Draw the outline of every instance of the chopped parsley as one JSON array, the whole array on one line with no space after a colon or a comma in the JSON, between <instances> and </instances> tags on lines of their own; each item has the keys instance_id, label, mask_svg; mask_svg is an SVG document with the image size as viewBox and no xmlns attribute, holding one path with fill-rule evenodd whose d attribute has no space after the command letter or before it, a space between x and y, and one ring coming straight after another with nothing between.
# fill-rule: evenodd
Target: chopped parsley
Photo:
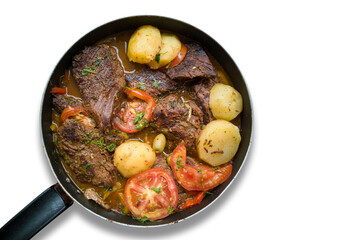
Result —
<instances>
[{"instance_id":1,"label":"chopped parsley","mask_svg":"<svg viewBox=\"0 0 360 240\"><path fill-rule=\"evenodd\" d=\"M95 61L94 61L92 66L88 67L85 67L85 68L81 70L81 76L85 76L89 74L89 73L94 74L99 74L93 70L95 70L95 67L99 66L101 64L101 60L105 59L108 56L103 56L105 57L97 57Z\"/></svg>"},{"instance_id":2,"label":"chopped parsley","mask_svg":"<svg viewBox=\"0 0 360 240\"><path fill-rule=\"evenodd\" d=\"M203 184L202 184L204 180L202 170L199 169L198 172L199 173L201 174L200 183L201 187L203 191L203 193L204 195L211 194L213 193L209 192L208 192L204 190Z\"/></svg>"},{"instance_id":3,"label":"chopped parsley","mask_svg":"<svg viewBox=\"0 0 360 240\"><path fill-rule=\"evenodd\" d=\"M152 190L158 194L161 192L161 187L156 188L152 187L151 190Z\"/></svg>"},{"instance_id":4,"label":"chopped parsley","mask_svg":"<svg viewBox=\"0 0 360 240\"><path fill-rule=\"evenodd\" d=\"M155 60L159 65L160 57L161 54L166 54L167 52L163 53L160 53L156 54L155 59Z\"/></svg>"},{"instance_id":5,"label":"chopped parsley","mask_svg":"<svg viewBox=\"0 0 360 240\"><path fill-rule=\"evenodd\" d=\"M135 128L139 131L141 131L144 127L149 125L148 120L144 118L145 112L139 112L141 113L137 113L136 117L134 118L133 123L135 124Z\"/></svg>"},{"instance_id":6,"label":"chopped parsley","mask_svg":"<svg viewBox=\"0 0 360 240\"><path fill-rule=\"evenodd\" d=\"M144 116L145 112L139 112L141 113L137 113L137 114L133 121L135 123L133 124L138 124Z\"/></svg>"},{"instance_id":7,"label":"chopped parsley","mask_svg":"<svg viewBox=\"0 0 360 240\"><path fill-rule=\"evenodd\" d=\"M113 141L112 143L106 146L105 149L110 152L114 152L114 151L116 147L116 145Z\"/></svg>"},{"instance_id":8,"label":"chopped parsley","mask_svg":"<svg viewBox=\"0 0 360 240\"><path fill-rule=\"evenodd\" d=\"M152 84L153 87L159 87L161 82L160 80L154 79L154 82Z\"/></svg>"},{"instance_id":9,"label":"chopped parsley","mask_svg":"<svg viewBox=\"0 0 360 240\"><path fill-rule=\"evenodd\" d=\"M138 218L132 215L132 218L142 223L145 223L151 221L148 219L149 218L145 216L141 218Z\"/></svg>"},{"instance_id":10,"label":"chopped parsley","mask_svg":"<svg viewBox=\"0 0 360 240\"><path fill-rule=\"evenodd\" d=\"M85 68L81 70L81 75L84 76L88 75L89 73L96 74L98 73L93 70L95 70L95 66L91 66L89 67L85 67Z\"/></svg>"},{"instance_id":11,"label":"chopped parsley","mask_svg":"<svg viewBox=\"0 0 360 240\"><path fill-rule=\"evenodd\" d=\"M85 173L88 168L92 168L93 164L91 163L89 163L83 166L82 167L84 171Z\"/></svg>"},{"instance_id":12,"label":"chopped parsley","mask_svg":"<svg viewBox=\"0 0 360 240\"><path fill-rule=\"evenodd\" d=\"M113 152L115 149L117 145L116 146L116 142L113 142L107 145L105 142L103 137L101 137L97 139L92 139L90 138L90 134L93 135L95 135L95 132L87 132L86 135L87 136L83 138L83 142L87 145L91 143L97 146L102 149L104 149L110 152Z\"/></svg>"},{"instance_id":13,"label":"chopped parsley","mask_svg":"<svg viewBox=\"0 0 360 240\"><path fill-rule=\"evenodd\" d=\"M167 207L168 213L169 215L173 213L174 213L174 212L176 208L169 206Z\"/></svg>"},{"instance_id":14,"label":"chopped parsley","mask_svg":"<svg viewBox=\"0 0 360 240\"><path fill-rule=\"evenodd\" d=\"M160 53L158 53L157 55L156 53L155 60L159 65L160 57Z\"/></svg>"},{"instance_id":15,"label":"chopped parsley","mask_svg":"<svg viewBox=\"0 0 360 240\"><path fill-rule=\"evenodd\" d=\"M137 86L137 88L143 91L147 90L146 89L146 86L144 82L140 81Z\"/></svg>"},{"instance_id":16,"label":"chopped parsley","mask_svg":"<svg viewBox=\"0 0 360 240\"><path fill-rule=\"evenodd\" d=\"M176 101L174 100L169 100L170 104L171 107L174 108L175 108L174 102Z\"/></svg>"},{"instance_id":17,"label":"chopped parsley","mask_svg":"<svg viewBox=\"0 0 360 240\"><path fill-rule=\"evenodd\" d=\"M179 156L176 161L177 167L176 171L177 171L181 168L185 166L181 163L182 158L183 157Z\"/></svg>"}]
</instances>

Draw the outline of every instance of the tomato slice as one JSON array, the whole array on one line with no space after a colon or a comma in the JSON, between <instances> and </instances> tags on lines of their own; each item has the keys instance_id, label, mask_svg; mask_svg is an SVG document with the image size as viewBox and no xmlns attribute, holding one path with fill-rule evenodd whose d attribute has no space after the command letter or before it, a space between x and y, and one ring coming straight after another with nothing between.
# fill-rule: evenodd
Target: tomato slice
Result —
<instances>
[{"instance_id":1,"label":"tomato slice","mask_svg":"<svg viewBox=\"0 0 360 240\"><path fill-rule=\"evenodd\" d=\"M134 102L126 103L125 107L119 112L118 117L114 118L113 122L116 127L122 131L128 133L133 133L137 132L141 130L146 126L147 126L152 116L153 110L155 106L155 100L150 95L143 91L139 89L131 89L127 88L125 92L130 100L133 99ZM139 105L136 99L135 98L145 101L147 104L143 112L140 110L133 106Z\"/></svg>"},{"instance_id":2,"label":"tomato slice","mask_svg":"<svg viewBox=\"0 0 360 240\"><path fill-rule=\"evenodd\" d=\"M56 94L66 94L67 93L67 89L65 88L53 87L51 91L51 93Z\"/></svg>"},{"instance_id":3,"label":"tomato slice","mask_svg":"<svg viewBox=\"0 0 360 240\"><path fill-rule=\"evenodd\" d=\"M205 196L207 194L203 192L193 192L193 194L197 194L192 198L188 199L179 206L179 209L182 210L190 207L200 203Z\"/></svg>"},{"instance_id":4,"label":"tomato slice","mask_svg":"<svg viewBox=\"0 0 360 240\"><path fill-rule=\"evenodd\" d=\"M84 113L85 111L85 110L82 105L81 105L77 107L72 107L69 105L68 107L63 110L61 115L60 118L60 122L62 123L68 118L79 114L80 113Z\"/></svg>"},{"instance_id":5,"label":"tomato slice","mask_svg":"<svg viewBox=\"0 0 360 240\"><path fill-rule=\"evenodd\" d=\"M124 195L125 201L128 208L134 217L142 219L157 220L167 216L177 207L178 201L178 192L174 180L166 171L159 168L154 168L149 170L148 170L129 178L125 186Z\"/></svg>"},{"instance_id":6,"label":"tomato slice","mask_svg":"<svg viewBox=\"0 0 360 240\"><path fill-rule=\"evenodd\" d=\"M177 56L168 64L160 68L161 69L165 69L169 68L174 67L181 63L185 57L187 52L187 48L182 42L181 44L181 48Z\"/></svg>"},{"instance_id":7,"label":"tomato slice","mask_svg":"<svg viewBox=\"0 0 360 240\"><path fill-rule=\"evenodd\" d=\"M192 191L201 191L205 192L217 186L222 183L230 176L232 169L232 165L228 164L218 169L211 167L203 165L194 166L186 164L186 148L185 143L183 140L174 150L170 160L170 164L175 177L179 184L187 190Z\"/></svg>"}]
</instances>

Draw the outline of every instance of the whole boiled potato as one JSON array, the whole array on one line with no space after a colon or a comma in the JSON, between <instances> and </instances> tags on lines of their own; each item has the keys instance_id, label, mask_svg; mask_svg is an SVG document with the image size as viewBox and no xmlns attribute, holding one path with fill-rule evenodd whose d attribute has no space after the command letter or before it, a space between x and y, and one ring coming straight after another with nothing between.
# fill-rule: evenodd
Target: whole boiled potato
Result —
<instances>
[{"instance_id":1,"label":"whole boiled potato","mask_svg":"<svg viewBox=\"0 0 360 240\"><path fill-rule=\"evenodd\" d=\"M220 83L216 83L212 88L210 92L209 102L210 108L212 113L216 119L222 119L230 121L234 119L237 115L241 113L243 107L243 103L241 94L235 89L231 86Z\"/></svg>"},{"instance_id":2,"label":"whole boiled potato","mask_svg":"<svg viewBox=\"0 0 360 240\"><path fill-rule=\"evenodd\" d=\"M114 153L114 157L113 161L115 166L123 177L128 178L139 173L144 171L150 169L155 162L156 156L155 152L149 144L140 142L138 141L132 140L123 143L116 148Z\"/></svg>"},{"instance_id":3,"label":"whole boiled potato","mask_svg":"<svg viewBox=\"0 0 360 240\"><path fill-rule=\"evenodd\" d=\"M148 66L153 69L157 69L168 64L169 63L179 54L181 47L181 42L176 35L167 33L163 33L162 35L161 33L161 39L162 43L161 44L161 48L155 59L148 63Z\"/></svg>"},{"instance_id":4,"label":"whole boiled potato","mask_svg":"<svg viewBox=\"0 0 360 240\"><path fill-rule=\"evenodd\" d=\"M200 134L197 144L197 151L200 159L204 161L213 166L218 166L225 163L229 162L235 155L238 149L241 139L238 127L231 123L227 121L223 120L214 120L207 124Z\"/></svg>"},{"instance_id":5,"label":"whole boiled potato","mask_svg":"<svg viewBox=\"0 0 360 240\"><path fill-rule=\"evenodd\" d=\"M131 36L128 44L127 55L130 61L141 63L147 63L155 59L156 54L160 51L161 45L161 35L159 29L150 25L145 25L138 28Z\"/></svg>"}]
</instances>

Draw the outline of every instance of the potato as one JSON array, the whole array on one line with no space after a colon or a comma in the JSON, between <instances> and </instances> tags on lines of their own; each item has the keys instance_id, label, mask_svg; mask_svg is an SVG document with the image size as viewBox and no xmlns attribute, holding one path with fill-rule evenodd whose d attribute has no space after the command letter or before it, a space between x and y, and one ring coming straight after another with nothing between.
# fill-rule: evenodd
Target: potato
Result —
<instances>
[{"instance_id":1,"label":"potato","mask_svg":"<svg viewBox=\"0 0 360 240\"><path fill-rule=\"evenodd\" d=\"M160 51L161 45L161 35L159 29L150 25L145 25L138 28L131 36L128 44L127 55L130 61L141 63L147 63L155 59L156 54Z\"/></svg>"},{"instance_id":2,"label":"potato","mask_svg":"<svg viewBox=\"0 0 360 240\"><path fill-rule=\"evenodd\" d=\"M197 144L197 151L200 159L204 161L213 166L218 166L225 163L229 162L235 155L238 149L241 139L238 127L231 123L227 121L223 120L214 120L207 124L200 134Z\"/></svg>"},{"instance_id":3,"label":"potato","mask_svg":"<svg viewBox=\"0 0 360 240\"><path fill-rule=\"evenodd\" d=\"M161 39L162 43L161 44L161 48L158 54L159 55L155 57L155 59L148 63L148 66L153 69L157 69L168 64L169 63L179 54L181 47L181 43L177 36L172 34L164 33L162 34L161 35Z\"/></svg>"},{"instance_id":4,"label":"potato","mask_svg":"<svg viewBox=\"0 0 360 240\"><path fill-rule=\"evenodd\" d=\"M241 113L243 107L243 103L241 94L235 89L231 86L220 83L216 83L212 88L210 92L209 103L210 108L212 113L216 119L222 119L230 121L234 119L237 115Z\"/></svg>"},{"instance_id":5,"label":"potato","mask_svg":"<svg viewBox=\"0 0 360 240\"><path fill-rule=\"evenodd\" d=\"M116 148L114 153L114 157L113 161L115 166L123 177L128 178L139 173L151 168L155 161L156 157L155 151L151 147L149 144L140 142L138 141L132 140L123 143Z\"/></svg>"}]
</instances>

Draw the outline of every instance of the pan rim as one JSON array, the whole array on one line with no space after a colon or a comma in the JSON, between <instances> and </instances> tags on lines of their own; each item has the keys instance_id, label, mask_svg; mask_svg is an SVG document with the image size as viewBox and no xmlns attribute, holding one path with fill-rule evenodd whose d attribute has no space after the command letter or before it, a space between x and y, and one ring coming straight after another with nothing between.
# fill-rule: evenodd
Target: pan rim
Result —
<instances>
[{"instance_id":1,"label":"pan rim","mask_svg":"<svg viewBox=\"0 0 360 240\"><path fill-rule=\"evenodd\" d=\"M87 207L76 199L67 189L65 185L62 182L55 170L52 164L51 157L46 150L47 148L45 142L44 132L43 125L43 115L44 103L49 84L53 75L53 71L52 71L47 81L42 95L42 99L40 113L40 119L39 123L40 125L41 143L52 172L55 177L57 182L69 197L75 202L88 211L104 220L121 225L129 227L140 228L151 228L167 226L177 223L179 223L196 215L200 213L206 209L219 199L230 186L238 176L240 172L246 163L252 144L253 139L254 121L253 105L251 95L248 87L243 77L242 78L243 83L246 89L248 95L250 110L251 128L249 129L250 135L245 155L239 168L234 176L221 192L208 204L195 212L184 218L179 219L168 223L161 223L154 225L143 224L143 225L130 224L107 218ZM52 69L54 70L62 60L67 53L82 39L83 39L91 33L100 29L109 24L130 19L146 17L151 18L161 18L176 22L180 22L181 24L190 26L203 34L207 35L209 38L222 48L222 50L226 52L231 60L233 62L240 74L242 76L237 64L235 62L229 53L212 37L208 35L200 29L186 22L177 19L159 15L133 15L110 21L104 24L102 24L94 28L85 34L72 44L55 65ZM67 178L70 180L76 187L76 185L70 177Z\"/></svg>"}]
</instances>

